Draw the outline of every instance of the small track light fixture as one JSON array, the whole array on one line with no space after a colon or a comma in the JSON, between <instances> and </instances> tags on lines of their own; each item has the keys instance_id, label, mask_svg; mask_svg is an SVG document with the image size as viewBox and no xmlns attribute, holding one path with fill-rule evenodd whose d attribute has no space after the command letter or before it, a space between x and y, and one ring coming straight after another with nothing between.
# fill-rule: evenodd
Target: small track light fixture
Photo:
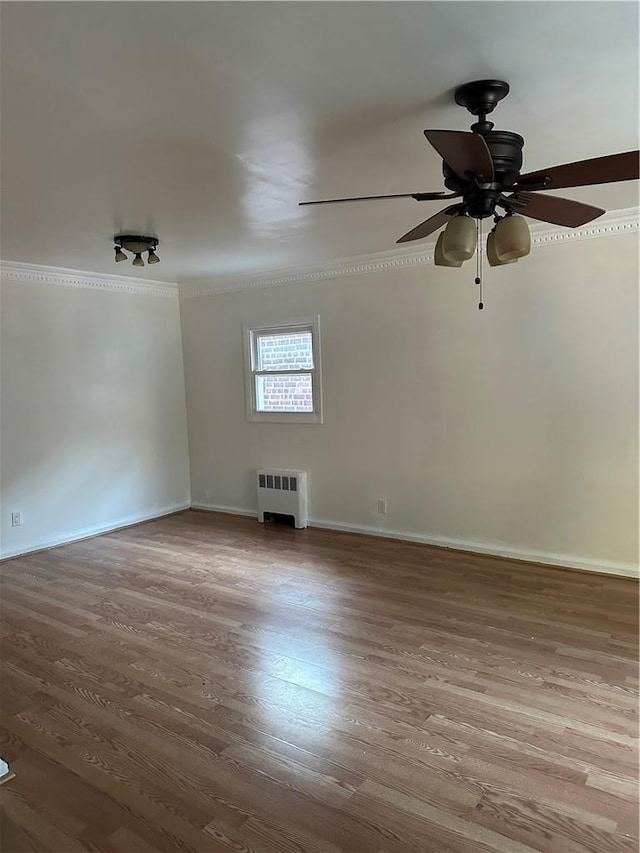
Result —
<instances>
[{"instance_id":1,"label":"small track light fixture","mask_svg":"<svg viewBox=\"0 0 640 853\"><path fill-rule=\"evenodd\" d=\"M135 255L132 265L140 268L145 265L142 256L143 251L148 253L148 263L151 264L159 263L160 259L155 251L159 243L158 238L153 236L138 235L132 234L119 234L114 237L115 261L118 262L129 259L123 250L125 249Z\"/></svg>"}]
</instances>

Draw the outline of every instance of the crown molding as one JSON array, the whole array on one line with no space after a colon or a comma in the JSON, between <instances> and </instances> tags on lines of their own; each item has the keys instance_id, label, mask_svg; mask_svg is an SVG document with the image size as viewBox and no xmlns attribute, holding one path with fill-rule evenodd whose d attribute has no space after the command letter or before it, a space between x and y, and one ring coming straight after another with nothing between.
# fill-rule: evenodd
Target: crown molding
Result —
<instances>
[{"instance_id":1,"label":"crown molding","mask_svg":"<svg viewBox=\"0 0 640 853\"><path fill-rule=\"evenodd\" d=\"M378 271L432 263L435 244L434 240L422 245L419 250L394 249L384 252L338 259L314 266L295 267L258 273L253 277L208 279L179 283L180 298L214 295L231 292L353 276ZM560 243L574 243L589 239L614 236L638 231L640 226L639 210L635 207L606 213L596 223L577 229L564 228L543 223L534 223L531 227L532 249Z\"/></svg>"},{"instance_id":2,"label":"crown molding","mask_svg":"<svg viewBox=\"0 0 640 853\"><path fill-rule=\"evenodd\" d=\"M638 232L640 228L640 208L634 207L626 209L609 212L598 219L595 224L589 224L577 229L559 227L543 223L538 223L531 228L532 240L532 245L537 247L560 243L571 243L596 238L615 236L626 233Z\"/></svg>"},{"instance_id":3,"label":"crown molding","mask_svg":"<svg viewBox=\"0 0 640 853\"><path fill-rule=\"evenodd\" d=\"M166 282L10 261L0 261L0 275L3 280L92 289L130 294L188 298L338 278L433 263L434 241L422 243L419 249L398 249L334 260L313 266L303 266L262 272L250 277L219 277L180 283ZM594 224L577 229L564 228L537 222L531 226L532 249L562 243L574 243L584 240L637 232L640 227L638 207L606 213Z\"/></svg>"},{"instance_id":4,"label":"crown molding","mask_svg":"<svg viewBox=\"0 0 640 853\"><path fill-rule=\"evenodd\" d=\"M20 282L54 285L66 287L95 289L129 294L171 297L176 298L178 294L178 287L176 283L165 282L74 270L56 267L9 261L0 261L0 276L2 280Z\"/></svg>"}]
</instances>

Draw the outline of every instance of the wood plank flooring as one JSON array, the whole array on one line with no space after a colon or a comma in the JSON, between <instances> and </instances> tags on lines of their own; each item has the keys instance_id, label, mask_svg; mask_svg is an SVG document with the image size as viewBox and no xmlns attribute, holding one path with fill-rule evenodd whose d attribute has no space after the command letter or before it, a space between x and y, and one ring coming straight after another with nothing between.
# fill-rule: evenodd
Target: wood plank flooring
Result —
<instances>
[{"instance_id":1,"label":"wood plank flooring","mask_svg":"<svg viewBox=\"0 0 640 853\"><path fill-rule=\"evenodd\" d=\"M2 721L0 752L17 777L1 789L3 851L196 851L248 853L566 853L636 853L638 849L638 587L635 581L573 572L419 545L320 530L298 531L225 515L192 511L2 564Z\"/></svg>"}]
</instances>

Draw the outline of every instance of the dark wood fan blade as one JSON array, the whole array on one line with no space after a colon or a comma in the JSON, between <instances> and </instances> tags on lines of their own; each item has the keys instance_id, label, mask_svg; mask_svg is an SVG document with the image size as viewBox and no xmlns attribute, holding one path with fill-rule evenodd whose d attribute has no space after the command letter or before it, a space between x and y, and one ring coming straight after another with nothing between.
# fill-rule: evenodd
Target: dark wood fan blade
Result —
<instances>
[{"instance_id":1,"label":"dark wood fan blade","mask_svg":"<svg viewBox=\"0 0 640 853\"><path fill-rule=\"evenodd\" d=\"M628 152L604 156L548 168L521 175L518 181L518 186L525 188L526 184L536 185L536 190L543 189L557 189L639 179L640 175L640 152L636 150ZM544 186L537 186L545 177L550 181Z\"/></svg>"},{"instance_id":2,"label":"dark wood fan blade","mask_svg":"<svg viewBox=\"0 0 640 853\"><path fill-rule=\"evenodd\" d=\"M451 205L423 222L402 236L396 243L407 242L423 238L432 233L446 223L450 216L460 209L460 205Z\"/></svg>"},{"instance_id":3,"label":"dark wood fan blade","mask_svg":"<svg viewBox=\"0 0 640 853\"><path fill-rule=\"evenodd\" d=\"M493 181L494 175L493 163L487 143L481 135L472 132L445 130L423 130L427 139L446 163L460 177L466 180L470 176L481 178L484 183L489 183Z\"/></svg>"},{"instance_id":4,"label":"dark wood fan blade","mask_svg":"<svg viewBox=\"0 0 640 853\"><path fill-rule=\"evenodd\" d=\"M550 195L541 195L537 193L519 192L509 198L517 203L522 201L523 207L518 204L514 205L514 210L522 215L539 220L569 227L578 227L597 218L607 211L600 208L572 200Z\"/></svg>"},{"instance_id":5,"label":"dark wood fan blade","mask_svg":"<svg viewBox=\"0 0 640 853\"><path fill-rule=\"evenodd\" d=\"M428 193L418 192L416 193L411 193L384 195L379 195L363 197L352 197L300 202L299 206L326 204L361 201L376 200L399 198L413 198L417 200L435 200L452 196L443 192L436 192Z\"/></svg>"}]
</instances>

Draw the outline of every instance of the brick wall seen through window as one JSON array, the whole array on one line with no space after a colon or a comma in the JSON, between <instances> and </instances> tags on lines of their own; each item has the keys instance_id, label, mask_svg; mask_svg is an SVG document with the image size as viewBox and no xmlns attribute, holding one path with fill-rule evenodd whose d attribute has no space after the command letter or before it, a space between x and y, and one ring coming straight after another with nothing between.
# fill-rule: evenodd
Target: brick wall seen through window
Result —
<instances>
[{"instance_id":1,"label":"brick wall seen through window","mask_svg":"<svg viewBox=\"0 0 640 853\"><path fill-rule=\"evenodd\" d=\"M257 367L259 371L275 371L271 374L256 375L256 409L262 412L314 412L312 373L289 373L287 371L314 370L312 335L310 331L293 331L289 333L257 335L256 340Z\"/></svg>"}]
</instances>

